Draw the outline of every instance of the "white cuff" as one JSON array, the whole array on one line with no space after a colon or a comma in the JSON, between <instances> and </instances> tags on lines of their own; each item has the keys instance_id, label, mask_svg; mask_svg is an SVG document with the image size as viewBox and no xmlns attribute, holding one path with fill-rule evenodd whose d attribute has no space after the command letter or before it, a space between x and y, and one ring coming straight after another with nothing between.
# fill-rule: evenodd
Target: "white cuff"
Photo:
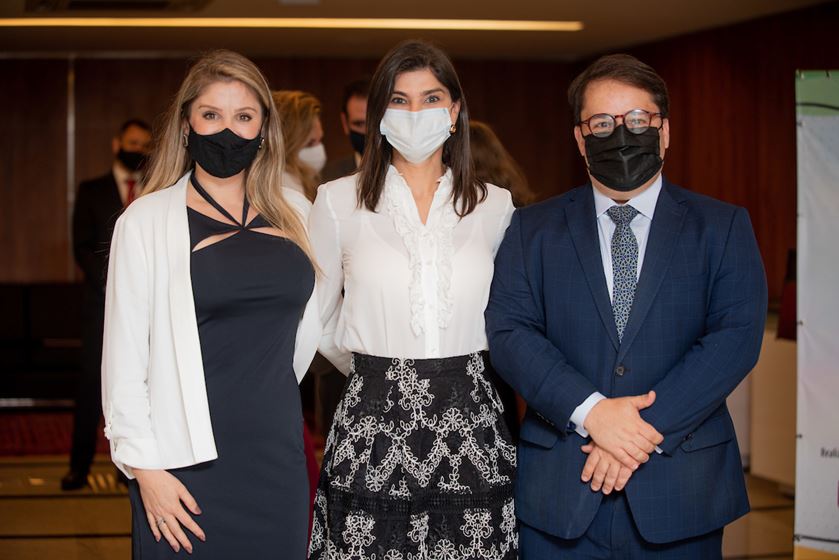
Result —
<instances>
[{"instance_id":1,"label":"white cuff","mask_svg":"<svg viewBox=\"0 0 839 560\"><path fill-rule=\"evenodd\" d=\"M584 422L590 412L595 405L606 398L605 396L598 392L594 392L581 404L571 413L570 422L574 425L574 429L582 438L587 438L590 436L584 426Z\"/></svg>"}]
</instances>

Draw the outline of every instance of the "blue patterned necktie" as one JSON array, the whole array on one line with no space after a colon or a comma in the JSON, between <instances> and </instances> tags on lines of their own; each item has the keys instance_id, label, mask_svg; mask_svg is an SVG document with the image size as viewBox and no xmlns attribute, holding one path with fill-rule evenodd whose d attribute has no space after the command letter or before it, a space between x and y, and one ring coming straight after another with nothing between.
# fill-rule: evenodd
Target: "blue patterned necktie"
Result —
<instances>
[{"instance_id":1,"label":"blue patterned necktie","mask_svg":"<svg viewBox=\"0 0 839 560\"><path fill-rule=\"evenodd\" d=\"M621 340L629 317L634 298L637 281L638 249L637 240L630 226L631 221L640 213L633 206L625 205L623 206L614 206L608 209L607 213L617 226L611 239L611 249L613 273L613 298L612 307L619 340Z\"/></svg>"}]
</instances>

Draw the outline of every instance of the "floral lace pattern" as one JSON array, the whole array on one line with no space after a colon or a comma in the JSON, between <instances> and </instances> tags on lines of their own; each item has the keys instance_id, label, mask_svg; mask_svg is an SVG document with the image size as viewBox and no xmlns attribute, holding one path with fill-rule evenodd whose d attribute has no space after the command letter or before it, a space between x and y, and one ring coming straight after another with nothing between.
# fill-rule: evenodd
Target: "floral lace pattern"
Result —
<instances>
[{"instance_id":1,"label":"floral lace pattern","mask_svg":"<svg viewBox=\"0 0 839 560\"><path fill-rule=\"evenodd\" d=\"M502 407L494 388L486 377L483 353L455 358L424 360L407 360L354 356L353 368L326 444L323 471L316 498L309 557L336 560L365 559L388 560L450 559L514 559L519 554L512 491L516 451L501 417Z\"/></svg>"}]
</instances>

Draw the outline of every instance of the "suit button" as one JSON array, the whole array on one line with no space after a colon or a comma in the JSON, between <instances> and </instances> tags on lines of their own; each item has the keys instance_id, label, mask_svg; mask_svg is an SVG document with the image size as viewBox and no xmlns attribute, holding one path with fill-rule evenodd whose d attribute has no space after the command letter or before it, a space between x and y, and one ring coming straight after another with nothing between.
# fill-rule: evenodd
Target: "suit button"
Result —
<instances>
[{"instance_id":1,"label":"suit button","mask_svg":"<svg viewBox=\"0 0 839 560\"><path fill-rule=\"evenodd\" d=\"M626 371L625 365L621 364L614 369L614 373L618 376L623 376Z\"/></svg>"}]
</instances>

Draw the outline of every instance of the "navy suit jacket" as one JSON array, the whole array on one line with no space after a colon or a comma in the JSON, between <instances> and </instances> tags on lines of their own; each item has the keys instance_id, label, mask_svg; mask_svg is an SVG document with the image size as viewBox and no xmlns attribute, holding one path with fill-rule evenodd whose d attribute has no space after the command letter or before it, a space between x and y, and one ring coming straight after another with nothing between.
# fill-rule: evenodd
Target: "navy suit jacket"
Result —
<instances>
[{"instance_id":1,"label":"navy suit jacket","mask_svg":"<svg viewBox=\"0 0 839 560\"><path fill-rule=\"evenodd\" d=\"M622 342L618 339L600 253L592 187L588 184L539 204L517 210L498 253L486 318L492 362L499 373L529 404L521 431L515 499L518 518L529 526L565 539L579 538L589 527L603 496L579 480L586 457L579 447L586 442L569 427L570 414L595 390L609 397L633 396L656 390L658 400L640 415L664 436L662 455L655 454L634 473L625 489L632 515L644 539L653 543L670 542L710 532L745 514L749 508L739 451L725 399L755 365L762 341L767 303L766 275L746 210L677 187L664 180L653 218L636 294Z\"/></svg>"}]
</instances>

